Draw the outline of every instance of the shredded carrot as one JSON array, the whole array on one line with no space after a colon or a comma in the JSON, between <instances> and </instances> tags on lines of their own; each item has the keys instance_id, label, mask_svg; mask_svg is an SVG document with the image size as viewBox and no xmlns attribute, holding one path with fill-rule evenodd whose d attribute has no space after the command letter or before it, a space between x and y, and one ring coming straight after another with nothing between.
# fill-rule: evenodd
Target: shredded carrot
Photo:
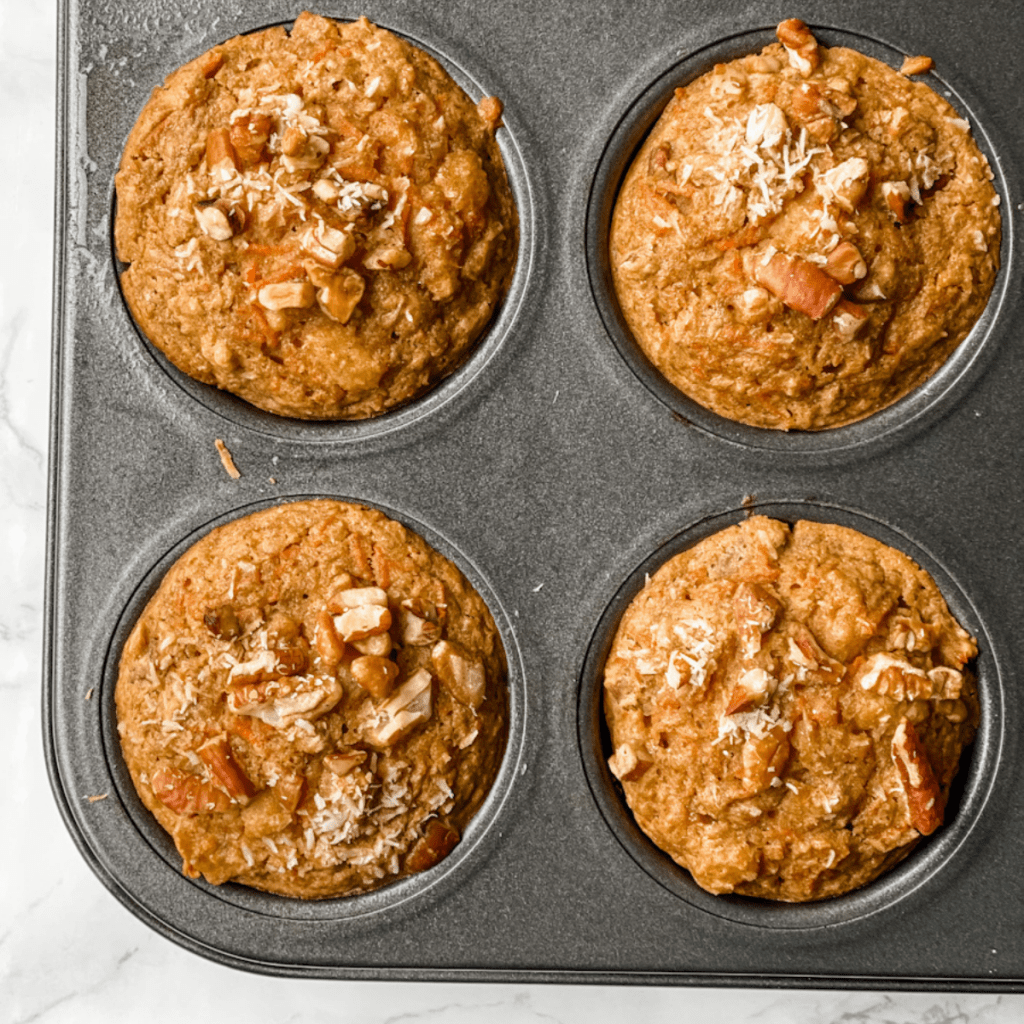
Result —
<instances>
[{"instance_id":1,"label":"shredded carrot","mask_svg":"<svg viewBox=\"0 0 1024 1024\"><path fill-rule=\"evenodd\" d=\"M283 282L295 278L302 277L305 273L305 269L301 264L295 263L287 266L267 276L261 280L261 284L270 284Z\"/></svg>"}]
</instances>

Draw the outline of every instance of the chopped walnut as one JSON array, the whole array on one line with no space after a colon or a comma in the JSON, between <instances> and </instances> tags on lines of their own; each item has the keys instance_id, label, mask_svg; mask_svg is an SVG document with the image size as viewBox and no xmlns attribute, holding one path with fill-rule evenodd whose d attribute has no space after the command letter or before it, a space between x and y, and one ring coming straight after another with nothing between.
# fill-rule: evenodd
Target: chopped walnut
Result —
<instances>
[{"instance_id":1,"label":"chopped walnut","mask_svg":"<svg viewBox=\"0 0 1024 1024\"><path fill-rule=\"evenodd\" d=\"M260 305L270 310L280 310L292 308L307 308L312 305L315 299L315 291L312 284L308 280L283 282L266 285L259 289L257 297Z\"/></svg>"},{"instance_id":2,"label":"chopped walnut","mask_svg":"<svg viewBox=\"0 0 1024 1024\"><path fill-rule=\"evenodd\" d=\"M442 683L457 700L475 710L483 701L485 696L486 680L483 665L480 661L469 659L464 650L453 642L442 640L433 647L431 654L438 676Z\"/></svg>"},{"instance_id":3,"label":"chopped walnut","mask_svg":"<svg viewBox=\"0 0 1024 1024\"><path fill-rule=\"evenodd\" d=\"M419 669L400 687L388 701L379 708L380 717L378 724L366 731L366 739L376 747L385 748L392 746L404 739L417 727L428 720L432 713L432 676L426 669Z\"/></svg>"},{"instance_id":4,"label":"chopped walnut","mask_svg":"<svg viewBox=\"0 0 1024 1024\"><path fill-rule=\"evenodd\" d=\"M806 24L802 20L793 18L783 21L777 27L776 34L785 49L791 64L803 77L808 77L820 63L820 55L816 40Z\"/></svg>"}]
</instances>

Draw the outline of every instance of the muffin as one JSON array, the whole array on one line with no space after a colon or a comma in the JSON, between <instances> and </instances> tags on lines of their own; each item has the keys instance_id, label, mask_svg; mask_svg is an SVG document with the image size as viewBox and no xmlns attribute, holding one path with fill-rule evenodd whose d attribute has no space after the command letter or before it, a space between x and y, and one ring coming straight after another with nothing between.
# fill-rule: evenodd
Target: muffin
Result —
<instances>
[{"instance_id":1,"label":"muffin","mask_svg":"<svg viewBox=\"0 0 1024 1024\"><path fill-rule=\"evenodd\" d=\"M678 89L633 161L617 198L611 225L610 257L615 289L625 319L643 353L671 384L718 415L760 428L818 430L855 422L890 405L935 374L970 331L989 298L998 268L1000 217L990 167L970 135L969 124L927 85L908 76L932 65L926 57L906 61L903 74L851 49L821 47L803 22L793 19L778 25L779 44L723 65Z\"/></svg>"},{"instance_id":2,"label":"muffin","mask_svg":"<svg viewBox=\"0 0 1024 1024\"><path fill-rule=\"evenodd\" d=\"M277 506L225 524L201 539L166 574L123 646L115 698L124 761L142 802L175 841L186 875L217 884L231 881L290 897L321 898L364 892L431 867L450 853L488 793L502 760L507 730L507 689L504 653L494 621L481 598L455 567L417 536L374 509L322 499Z\"/></svg>"},{"instance_id":3,"label":"muffin","mask_svg":"<svg viewBox=\"0 0 1024 1024\"><path fill-rule=\"evenodd\" d=\"M517 214L495 137L502 104L489 96L475 106L433 58L364 19L348 24L302 13L290 31L279 27L228 40L174 72L154 92L129 136L118 173L115 239L118 258L129 265L121 277L122 291L137 325L176 367L198 380L222 388L271 413L308 419L360 419L381 414L423 393L463 362L510 286L518 243Z\"/></svg>"},{"instance_id":4,"label":"muffin","mask_svg":"<svg viewBox=\"0 0 1024 1024\"><path fill-rule=\"evenodd\" d=\"M938 829L963 750L973 739L979 714L975 680L968 664L976 654L976 643L953 618L932 578L901 552L848 528L802 520L793 526L755 515L698 543L665 563L629 605L618 627L604 670L604 708L613 751L609 762L639 827L708 891L796 902L836 896L868 883L903 859L922 837Z\"/></svg>"}]
</instances>

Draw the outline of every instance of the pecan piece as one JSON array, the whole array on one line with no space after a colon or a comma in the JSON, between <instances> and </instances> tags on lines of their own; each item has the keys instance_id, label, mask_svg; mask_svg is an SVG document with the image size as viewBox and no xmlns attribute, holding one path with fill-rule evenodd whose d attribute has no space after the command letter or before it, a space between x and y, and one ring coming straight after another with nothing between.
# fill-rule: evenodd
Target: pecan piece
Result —
<instances>
[{"instance_id":1,"label":"pecan piece","mask_svg":"<svg viewBox=\"0 0 1024 1024\"><path fill-rule=\"evenodd\" d=\"M223 812L230 808L231 802L225 793L211 784L204 781L193 775L171 768L162 768L153 773L150 783L151 789L158 800L177 813L191 816L204 812Z\"/></svg>"},{"instance_id":2,"label":"pecan piece","mask_svg":"<svg viewBox=\"0 0 1024 1024\"><path fill-rule=\"evenodd\" d=\"M902 717L892 738L892 755L907 802L912 826L923 835L929 835L941 825L943 820L944 802L941 792L923 745L913 725L907 718Z\"/></svg>"},{"instance_id":3,"label":"pecan piece","mask_svg":"<svg viewBox=\"0 0 1024 1024\"><path fill-rule=\"evenodd\" d=\"M731 694L724 713L727 716L737 713L749 711L761 704L773 693L777 686L777 681L764 670L759 668L754 668L746 671L741 674Z\"/></svg>"},{"instance_id":4,"label":"pecan piece","mask_svg":"<svg viewBox=\"0 0 1024 1024\"><path fill-rule=\"evenodd\" d=\"M234 147L231 141L229 129L219 128L208 133L206 144L206 158L207 166L212 176L221 181L226 181L234 177L239 168L238 158Z\"/></svg>"},{"instance_id":5,"label":"pecan piece","mask_svg":"<svg viewBox=\"0 0 1024 1024\"><path fill-rule=\"evenodd\" d=\"M303 237L302 246L316 261L332 269L336 269L355 253L356 243L352 232L339 230L323 223L309 227Z\"/></svg>"},{"instance_id":6,"label":"pecan piece","mask_svg":"<svg viewBox=\"0 0 1024 1024\"><path fill-rule=\"evenodd\" d=\"M313 640L313 645L325 667L330 671L335 671L345 655L345 645L338 635L331 615L326 609L322 609L317 617Z\"/></svg>"},{"instance_id":7,"label":"pecan piece","mask_svg":"<svg viewBox=\"0 0 1024 1024\"><path fill-rule=\"evenodd\" d=\"M609 768L615 777L624 782L636 781L642 777L652 765L652 761L640 757L631 744L625 743L617 747L614 754L608 759Z\"/></svg>"},{"instance_id":8,"label":"pecan piece","mask_svg":"<svg viewBox=\"0 0 1024 1024\"><path fill-rule=\"evenodd\" d=\"M853 212L865 193L870 180L870 167L865 159L858 157L852 157L823 173L819 180L819 189L826 199L832 198L845 212Z\"/></svg>"},{"instance_id":9,"label":"pecan piece","mask_svg":"<svg viewBox=\"0 0 1024 1024\"><path fill-rule=\"evenodd\" d=\"M832 325L837 334L845 341L851 340L867 322L868 314L864 307L844 299L836 304L833 311Z\"/></svg>"},{"instance_id":10,"label":"pecan piece","mask_svg":"<svg viewBox=\"0 0 1024 1024\"><path fill-rule=\"evenodd\" d=\"M823 269L830 276L841 284L849 285L865 277L867 273L867 267L860 252L855 245L847 241L842 241L829 255Z\"/></svg>"},{"instance_id":11,"label":"pecan piece","mask_svg":"<svg viewBox=\"0 0 1024 1024\"><path fill-rule=\"evenodd\" d=\"M199 756L207 766L215 781L235 800L244 806L255 793L255 787L235 760L228 741L222 737L205 743L198 751Z\"/></svg>"},{"instance_id":12,"label":"pecan piece","mask_svg":"<svg viewBox=\"0 0 1024 1024\"><path fill-rule=\"evenodd\" d=\"M229 139L243 165L248 167L260 162L264 156L266 144L274 128L273 122L268 115L258 114L246 114L232 122L229 132Z\"/></svg>"},{"instance_id":13,"label":"pecan piece","mask_svg":"<svg viewBox=\"0 0 1024 1024\"><path fill-rule=\"evenodd\" d=\"M741 642L745 655L751 656L759 651L762 645L762 636L771 629L782 605L769 591L757 584L742 582L733 594L733 613L738 625Z\"/></svg>"},{"instance_id":14,"label":"pecan piece","mask_svg":"<svg viewBox=\"0 0 1024 1024\"><path fill-rule=\"evenodd\" d=\"M785 305L817 321L827 315L842 295L842 287L818 267L803 258L776 252L767 264L758 261L755 271L755 280L782 300Z\"/></svg>"},{"instance_id":15,"label":"pecan piece","mask_svg":"<svg viewBox=\"0 0 1024 1024\"><path fill-rule=\"evenodd\" d=\"M881 191L889 211L898 225L906 223L909 219L908 205L912 199L909 187L906 182L887 181L882 184Z\"/></svg>"},{"instance_id":16,"label":"pecan piece","mask_svg":"<svg viewBox=\"0 0 1024 1024\"><path fill-rule=\"evenodd\" d=\"M226 241L232 238L235 232L231 219L220 203L197 205L194 209L194 213L197 223L204 234L216 241Z\"/></svg>"},{"instance_id":17,"label":"pecan piece","mask_svg":"<svg viewBox=\"0 0 1024 1024\"><path fill-rule=\"evenodd\" d=\"M460 840L460 835L454 828L437 819L432 819L427 825L425 833L416 843L406 858L404 867L411 872L420 872L428 869L438 863L451 852Z\"/></svg>"},{"instance_id":18,"label":"pecan piece","mask_svg":"<svg viewBox=\"0 0 1024 1024\"><path fill-rule=\"evenodd\" d=\"M791 745L784 729L777 725L763 736L751 735L745 741L740 758L740 771L742 780L750 792L759 792L770 787L774 779L781 778L791 751Z\"/></svg>"},{"instance_id":19,"label":"pecan piece","mask_svg":"<svg viewBox=\"0 0 1024 1024\"><path fill-rule=\"evenodd\" d=\"M343 776L365 761L367 757L366 751L356 750L333 753L324 756L323 763L326 768L336 775Z\"/></svg>"},{"instance_id":20,"label":"pecan piece","mask_svg":"<svg viewBox=\"0 0 1024 1024\"><path fill-rule=\"evenodd\" d=\"M934 61L931 57L924 55L906 56L899 70L899 74L909 77L909 76L927 73L935 66Z\"/></svg>"}]
</instances>

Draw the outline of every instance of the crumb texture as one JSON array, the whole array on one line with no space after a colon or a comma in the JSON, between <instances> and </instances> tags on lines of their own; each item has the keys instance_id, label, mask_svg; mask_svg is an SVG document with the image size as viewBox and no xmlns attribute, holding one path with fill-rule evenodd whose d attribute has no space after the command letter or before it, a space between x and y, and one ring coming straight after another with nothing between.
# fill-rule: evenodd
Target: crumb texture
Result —
<instances>
[{"instance_id":1,"label":"crumb texture","mask_svg":"<svg viewBox=\"0 0 1024 1024\"><path fill-rule=\"evenodd\" d=\"M137 324L178 368L200 381L223 388L274 414L309 419L360 419L380 414L420 395L463 362L510 286L518 243L518 219L496 138L502 104L489 96L475 106L433 58L364 19L347 24L303 13L289 32L280 27L228 40L171 74L145 106L127 142L118 174L115 237L118 258L129 265L121 278L123 292Z\"/></svg>"},{"instance_id":2,"label":"crumb texture","mask_svg":"<svg viewBox=\"0 0 1024 1024\"><path fill-rule=\"evenodd\" d=\"M324 898L367 891L434 866L454 848L494 782L505 748L508 704L504 652L493 620L481 598L454 566L417 536L375 510L339 502L314 500L270 508L217 528L191 548L169 571L133 629L122 651L116 703L123 754L139 796L179 848L185 874L217 884L232 881L291 897Z\"/></svg>"},{"instance_id":3,"label":"crumb texture","mask_svg":"<svg viewBox=\"0 0 1024 1024\"><path fill-rule=\"evenodd\" d=\"M820 47L801 21L782 22L777 45L724 65L677 90L627 173L612 216L610 254L616 294L630 329L649 360L676 388L719 415L762 428L816 430L854 422L888 406L933 375L963 340L985 307L997 273L1001 226L991 169L956 111L925 84L850 49ZM922 57L906 73L927 69Z\"/></svg>"},{"instance_id":4,"label":"crumb texture","mask_svg":"<svg viewBox=\"0 0 1024 1024\"><path fill-rule=\"evenodd\" d=\"M871 881L903 859L921 838L938 828L962 752L974 737L979 713L972 663L977 644L951 615L933 580L904 554L847 527L802 521L793 526L758 516L709 537L666 563L630 604L618 628L604 671L604 704L613 750L609 763L640 828L707 890L795 902L840 895Z\"/></svg>"}]
</instances>

